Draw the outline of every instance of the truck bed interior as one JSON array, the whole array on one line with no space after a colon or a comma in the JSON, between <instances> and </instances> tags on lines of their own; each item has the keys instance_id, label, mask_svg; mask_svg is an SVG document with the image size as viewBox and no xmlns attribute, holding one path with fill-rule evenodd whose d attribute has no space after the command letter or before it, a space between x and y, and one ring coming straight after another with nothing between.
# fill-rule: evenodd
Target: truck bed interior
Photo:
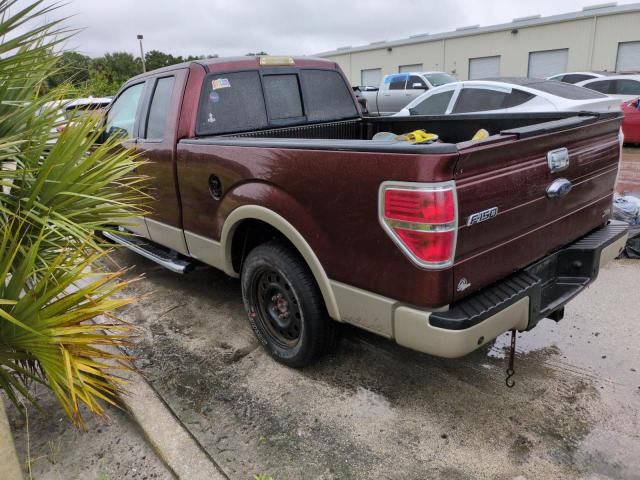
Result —
<instances>
[{"instance_id":1,"label":"truck bed interior","mask_svg":"<svg viewBox=\"0 0 640 480\"><path fill-rule=\"evenodd\" d=\"M584 112L553 112L549 113L525 113L494 115L488 114L468 115L394 117L369 117L330 122L292 126L230 134L216 137L199 137L205 141L212 141L226 139L265 139L346 140L356 141L361 146L379 132L389 132L401 134L420 129L437 134L442 143L432 145L454 144L469 141L479 129L486 129L490 135L511 134L522 137L569 128L575 125L593 122L599 119L615 117L620 114L615 112L603 114ZM293 144L299 142L282 142ZM374 143L386 143L383 141Z\"/></svg>"}]
</instances>

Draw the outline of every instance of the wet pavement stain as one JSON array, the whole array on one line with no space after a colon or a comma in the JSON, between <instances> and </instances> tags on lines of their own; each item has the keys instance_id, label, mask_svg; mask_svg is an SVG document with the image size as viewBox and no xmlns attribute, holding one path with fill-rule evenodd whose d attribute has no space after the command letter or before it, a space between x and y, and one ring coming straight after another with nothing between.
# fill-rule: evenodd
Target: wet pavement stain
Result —
<instances>
[{"instance_id":1,"label":"wet pavement stain","mask_svg":"<svg viewBox=\"0 0 640 480\"><path fill-rule=\"evenodd\" d=\"M633 297L622 288L634 278L640 278L640 263L619 262L601 273L599 282L567 307L567 317L559 325L545 319L532 332L519 334L515 389L506 389L504 382L508 336L459 360L441 359L406 350L386 340L347 326L337 349L306 370L292 370L275 363L258 347L244 316L238 283L213 270L199 270L184 278L155 268L144 260L122 251L117 257L122 263L140 265L148 278L134 285L135 293L156 292L125 312L124 317L140 326L142 334L136 348L141 368L185 425L233 479L246 479L259 472L269 472L275 479L424 478L507 479L640 478L640 402L637 346L640 339L635 328ZM613 324L612 312L619 312Z\"/></svg>"}]
</instances>

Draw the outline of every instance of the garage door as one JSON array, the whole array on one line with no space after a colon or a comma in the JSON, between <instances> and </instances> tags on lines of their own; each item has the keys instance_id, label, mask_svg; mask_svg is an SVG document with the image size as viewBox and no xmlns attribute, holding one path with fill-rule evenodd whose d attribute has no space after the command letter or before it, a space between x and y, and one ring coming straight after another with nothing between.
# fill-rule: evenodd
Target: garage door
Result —
<instances>
[{"instance_id":1,"label":"garage door","mask_svg":"<svg viewBox=\"0 0 640 480\"><path fill-rule=\"evenodd\" d=\"M528 77L540 78L544 78L561 73L566 72L568 60L568 49L561 49L557 50L553 50L534 52L530 52L529 54Z\"/></svg>"},{"instance_id":2,"label":"garage door","mask_svg":"<svg viewBox=\"0 0 640 480\"><path fill-rule=\"evenodd\" d=\"M423 64L411 64L409 65L403 65L399 66L399 73L423 72Z\"/></svg>"},{"instance_id":3,"label":"garage door","mask_svg":"<svg viewBox=\"0 0 640 480\"><path fill-rule=\"evenodd\" d=\"M500 56L492 56L490 57L473 58L469 59L469 79L472 80L500 76Z\"/></svg>"},{"instance_id":4,"label":"garage door","mask_svg":"<svg viewBox=\"0 0 640 480\"><path fill-rule=\"evenodd\" d=\"M361 86L379 86L381 82L382 78L382 70L379 68L375 69L369 69L361 70Z\"/></svg>"},{"instance_id":5,"label":"garage door","mask_svg":"<svg viewBox=\"0 0 640 480\"><path fill-rule=\"evenodd\" d=\"M640 70L640 41L636 41L634 42L626 42L618 44L618 49L616 65L616 71L621 72L632 71L636 71Z\"/></svg>"}]
</instances>

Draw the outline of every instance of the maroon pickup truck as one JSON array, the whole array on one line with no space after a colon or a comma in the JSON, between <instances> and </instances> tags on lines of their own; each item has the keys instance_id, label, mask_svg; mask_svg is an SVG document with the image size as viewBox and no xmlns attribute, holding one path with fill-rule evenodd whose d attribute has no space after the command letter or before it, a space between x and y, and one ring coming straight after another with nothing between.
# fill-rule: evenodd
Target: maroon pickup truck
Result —
<instances>
[{"instance_id":1,"label":"maroon pickup truck","mask_svg":"<svg viewBox=\"0 0 640 480\"><path fill-rule=\"evenodd\" d=\"M107 115L108 134L126 135L129 143L150 160L142 172L152 177L153 211L147 218L131 219L129 236L109 234L110 238L175 271L186 272L197 260L239 278L249 322L261 342L277 360L291 366L305 366L332 343L337 322L347 322L394 340L401 345L437 356L458 357L470 352L506 331L532 329L541 318L561 319L565 304L595 279L602 264L616 256L624 244L628 226L610 221L612 196L621 149L619 132L622 116L617 113L479 115L391 118L363 118L349 83L336 64L322 59L266 56L202 60L156 70L129 80L120 90ZM406 133L419 129L439 135L439 142L424 143L373 138L378 132ZM482 140L471 140L479 128L491 134Z\"/></svg>"}]
</instances>

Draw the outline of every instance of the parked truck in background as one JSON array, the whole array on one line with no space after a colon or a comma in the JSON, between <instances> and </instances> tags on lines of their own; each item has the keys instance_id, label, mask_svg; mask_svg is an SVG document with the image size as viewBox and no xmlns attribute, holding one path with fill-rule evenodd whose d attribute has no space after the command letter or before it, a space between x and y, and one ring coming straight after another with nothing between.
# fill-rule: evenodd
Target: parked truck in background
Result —
<instances>
[{"instance_id":1,"label":"parked truck in background","mask_svg":"<svg viewBox=\"0 0 640 480\"><path fill-rule=\"evenodd\" d=\"M627 225L610 221L612 196L620 154L620 113L568 113L364 118L360 115L353 91L337 64L319 58L261 57L207 59L168 67L133 78L122 87L108 111L106 135L125 135L127 144L149 160L140 170L151 178L152 212L145 218L131 219L129 234L107 236L176 272L186 272L199 261L239 278L247 317L258 339L277 361L296 367L305 366L331 345L338 322L350 323L393 340L406 347L442 357L463 356L507 331L532 329L541 318L561 319L565 304L595 279L601 266L618 254L625 242ZM427 143L371 139L377 132L407 133L419 128L437 133L442 141ZM491 135L479 141L470 141L480 127Z\"/></svg>"},{"instance_id":2,"label":"parked truck in background","mask_svg":"<svg viewBox=\"0 0 640 480\"><path fill-rule=\"evenodd\" d=\"M367 108L370 116L380 116L391 115L398 112L414 99L425 92L433 88L449 83L456 82L456 78L444 72L412 72L410 73L403 73L386 75L383 79L379 87L366 86L366 88L361 88L362 95L367 102Z\"/></svg>"}]
</instances>

